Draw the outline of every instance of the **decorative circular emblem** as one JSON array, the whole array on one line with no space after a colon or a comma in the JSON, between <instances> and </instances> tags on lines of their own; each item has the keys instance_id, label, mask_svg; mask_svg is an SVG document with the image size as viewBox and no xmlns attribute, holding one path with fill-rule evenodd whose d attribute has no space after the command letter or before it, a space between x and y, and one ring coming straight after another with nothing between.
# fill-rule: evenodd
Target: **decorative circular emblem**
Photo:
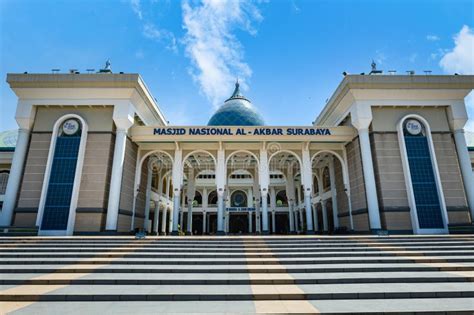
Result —
<instances>
[{"instance_id":1,"label":"decorative circular emblem","mask_svg":"<svg viewBox=\"0 0 474 315\"><path fill-rule=\"evenodd\" d=\"M233 196L233 201L234 205L238 207L244 204L245 199L245 195L244 194L240 192L236 192Z\"/></svg>"},{"instance_id":2,"label":"decorative circular emblem","mask_svg":"<svg viewBox=\"0 0 474 315\"><path fill-rule=\"evenodd\" d=\"M62 127L64 134L69 135L74 135L79 129L79 124L77 120L73 119L69 119L64 122Z\"/></svg>"},{"instance_id":3,"label":"decorative circular emblem","mask_svg":"<svg viewBox=\"0 0 474 315\"><path fill-rule=\"evenodd\" d=\"M408 119L405 125L405 126L406 131L410 134L413 135L418 135L420 134L422 130L422 126L420 122L418 120L412 119Z\"/></svg>"}]
</instances>

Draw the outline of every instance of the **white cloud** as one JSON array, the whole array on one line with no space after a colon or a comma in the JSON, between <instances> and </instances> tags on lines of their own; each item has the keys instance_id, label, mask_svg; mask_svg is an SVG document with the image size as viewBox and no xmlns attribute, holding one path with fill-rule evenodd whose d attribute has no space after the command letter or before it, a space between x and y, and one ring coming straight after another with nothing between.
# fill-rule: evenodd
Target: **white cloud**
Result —
<instances>
[{"instance_id":1,"label":"white cloud","mask_svg":"<svg viewBox=\"0 0 474 315\"><path fill-rule=\"evenodd\" d=\"M428 41L438 41L441 39L436 35L427 35L426 38Z\"/></svg>"},{"instance_id":2,"label":"white cloud","mask_svg":"<svg viewBox=\"0 0 474 315\"><path fill-rule=\"evenodd\" d=\"M134 13L136 14L139 19L143 23L142 28L142 32L145 37L152 40L159 42L164 43L167 49L177 52L177 42L176 38L173 33L165 29L159 28L156 24L152 22L145 16L143 12L142 7L140 0L130 0L130 4Z\"/></svg>"},{"instance_id":3,"label":"white cloud","mask_svg":"<svg viewBox=\"0 0 474 315\"><path fill-rule=\"evenodd\" d=\"M133 11L137 16L141 21L143 19L143 15L142 13L140 0L130 0L130 3Z\"/></svg>"},{"instance_id":4,"label":"white cloud","mask_svg":"<svg viewBox=\"0 0 474 315\"><path fill-rule=\"evenodd\" d=\"M474 35L473 30L468 27L469 26L464 25L458 34L454 36L455 47L450 51L445 54L440 61L439 66L447 73L474 74Z\"/></svg>"},{"instance_id":5,"label":"white cloud","mask_svg":"<svg viewBox=\"0 0 474 315\"><path fill-rule=\"evenodd\" d=\"M186 32L184 43L187 56L192 60L191 76L200 86L202 93L216 106L228 97L236 77L246 86L245 82L251 76L252 72L248 64L244 62L243 47L233 32L237 29L241 29L253 35L257 34L253 25L256 21L260 21L262 18L258 9L253 3L247 0L240 1L230 0L205 0L198 2L191 2L186 0L182 2L183 18L183 27Z\"/></svg>"},{"instance_id":6,"label":"white cloud","mask_svg":"<svg viewBox=\"0 0 474 315\"><path fill-rule=\"evenodd\" d=\"M142 59L146 56L145 55L142 49L140 49L135 52L135 57L138 59Z\"/></svg>"},{"instance_id":7,"label":"white cloud","mask_svg":"<svg viewBox=\"0 0 474 315\"><path fill-rule=\"evenodd\" d=\"M170 125L181 126L191 125L193 121L189 115L189 110L185 107L187 106L180 105L176 105L170 110L168 110L166 116L169 121Z\"/></svg>"},{"instance_id":8,"label":"white cloud","mask_svg":"<svg viewBox=\"0 0 474 315\"><path fill-rule=\"evenodd\" d=\"M387 58L385 54L380 50L376 50L375 55L374 61L378 64L376 65L382 65Z\"/></svg>"}]
</instances>

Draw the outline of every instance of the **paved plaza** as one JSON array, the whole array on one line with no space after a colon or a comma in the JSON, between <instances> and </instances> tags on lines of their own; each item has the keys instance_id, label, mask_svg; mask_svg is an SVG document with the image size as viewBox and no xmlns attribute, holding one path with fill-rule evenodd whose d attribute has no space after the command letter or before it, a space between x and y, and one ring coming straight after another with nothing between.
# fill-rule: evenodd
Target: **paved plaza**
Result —
<instances>
[{"instance_id":1,"label":"paved plaza","mask_svg":"<svg viewBox=\"0 0 474 315\"><path fill-rule=\"evenodd\" d=\"M148 237L144 240L136 240L131 237L0 238L0 311L6 314L198 314L307 313L412 313L457 312L471 314L474 309L474 236L470 235L452 236L393 236L387 237L363 236L331 237L327 236L245 237Z\"/></svg>"}]
</instances>

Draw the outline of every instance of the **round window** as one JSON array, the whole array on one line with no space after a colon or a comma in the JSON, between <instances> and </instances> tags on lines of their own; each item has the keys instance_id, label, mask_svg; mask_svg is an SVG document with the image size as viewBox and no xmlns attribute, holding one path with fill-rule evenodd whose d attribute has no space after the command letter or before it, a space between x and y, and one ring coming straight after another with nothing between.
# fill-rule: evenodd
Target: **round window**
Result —
<instances>
[{"instance_id":1,"label":"round window","mask_svg":"<svg viewBox=\"0 0 474 315\"><path fill-rule=\"evenodd\" d=\"M73 119L69 119L65 121L62 126L62 130L64 134L69 136L73 135L77 133L79 129L79 123L77 120Z\"/></svg>"},{"instance_id":2,"label":"round window","mask_svg":"<svg viewBox=\"0 0 474 315\"><path fill-rule=\"evenodd\" d=\"M405 126L406 131L411 135L415 136L420 134L422 131L422 125L418 120L414 119L410 119L406 121Z\"/></svg>"},{"instance_id":3,"label":"round window","mask_svg":"<svg viewBox=\"0 0 474 315\"><path fill-rule=\"evenodd\" d=\"M245 206L246 197L244 193L240 191L236 191L232 196L232 206L236 207L240 207Z\"/></svg>"}]
</instances>

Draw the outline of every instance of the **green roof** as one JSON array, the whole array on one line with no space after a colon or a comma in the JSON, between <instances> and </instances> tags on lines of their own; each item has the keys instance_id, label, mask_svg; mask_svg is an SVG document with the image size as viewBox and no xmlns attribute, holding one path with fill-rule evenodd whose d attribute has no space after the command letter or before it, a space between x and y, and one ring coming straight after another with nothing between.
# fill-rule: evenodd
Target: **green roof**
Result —
<instances>
[{"instance_id":1,"label":"green roof","mask_svg":"<svg viewBox=\"0 0 474 315\"><path fill-rule=\"evenodd\" d=\"M6 131L0 132L0 151L14 151L16 145L18 132L17 130L8 130L10 131Z\"/></svg>"}]
</instances>

